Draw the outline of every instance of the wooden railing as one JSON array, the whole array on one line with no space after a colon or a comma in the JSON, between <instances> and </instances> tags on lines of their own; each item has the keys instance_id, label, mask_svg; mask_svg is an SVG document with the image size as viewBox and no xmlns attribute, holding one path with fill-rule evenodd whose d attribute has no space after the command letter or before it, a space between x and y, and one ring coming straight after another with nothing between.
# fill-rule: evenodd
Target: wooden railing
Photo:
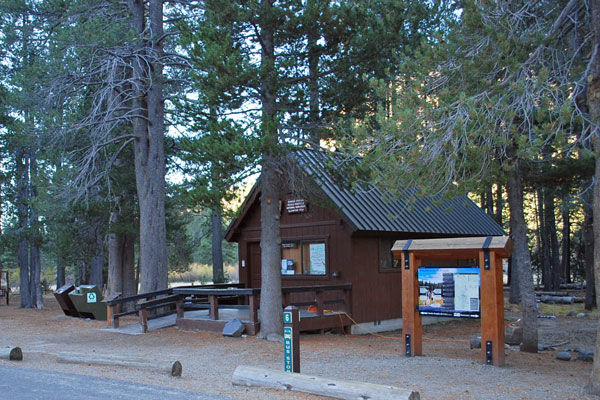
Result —
<instances>
[{"instance_id":1,"label":"wooden railing","mask_svg":"<svg viewBox=\"0 0 600 400\"><path fill-rule=\"evenodd\" d=\"M352 283L346 283L348 284L326 285L304 286L282 287L283 303L284 307L291 305L300 306L314 306L316 309L316 316L322 316L327 306L330 306L334 304L342 304L343 311L344 311L350 315L352 310L351 295ZM292 294L294 293L314 293L314 300L295 302L291 300ZM326 299L326 293L333 291L341 291L344 295L340 298Z\"/></svg>"},{"instance_id":2,"label":"wooden railing","mask_svg":"<svg viewBox=\"0 0 600 400\"><path fill-rule=\"evenodd\" d=\"M238 299L238 305L227 305L232 308L247 307L249 311L249 319L250 323L258 326L258 310L260 302L261 288L239 288L239 284L221 285L177 287L154 292L141 294L124 298L110 298L106 301L108 309L108 322L111 327L118 328L119 324L118 320L121 316L136 314L140 317L140 323L144 332L147 328L148 310L155 308L170 306L175 306L178 318L182 318L184 310L199 309L208 309L210 320L219 320L219 304L225 300ZM351 295L352 284L346 284L282 287L283 308L290 305L315 307L315 316L323 316L326 309L341 306L342 310L351 315L352 310ZM119 312L119 308L126 303L135 303L135 311ZM304 297L302 301L293 301L294 294ZM333 292L341 292L342 296L336 298ZM219 288L227 285L229 289Z\"/></svg>"},{"instance_id":3,"label":"wooden railing","mask_svg":"<svg viewBox=\"0 0 600 400\"><path fill-rule=\"evenodd\" d=\"M216 284L197 286L184 286L139 294L122 298L120 293L114 294L106 298L107 310L107 320L110 327L115 328L119 328L119 318L128 315L136 315L140 316L140 310L146 310L166 306L171 306L175 304L174 299L167 299L165 298L173 294L173 289L201 288L212 288L241 287L240 283L224 283L222 284ZM130 305L130 310L121 312L125 308L125 305ZM147 313L144 311L145 318L142 318L147 322Z\"/></svg>"},{"instance_id":4,"label":"wooden railing","mask_svg":"<svg viewBox=\"0 0 600 400\"><path fill-rule=\"evenodd\" d=\"M283 307L290 305L303 306L312 306L316 307L316 315L321 316L328 305L341 304L345 312L351 315L351 292L352 284L347 284L282 287ZM224 298L230 298L236 296L239 298L244 297L250 313L249 320L253 323L258 323L258 309L260 302L260 297L261 289L257 288L235 289L237 288L227 289L182 288L173 288L173 294L179 294L187 297L184 304L184 308L196 298L203 296L208 298L210 320L218 320L219 299ZM293 293L314 293L314 299L309 301L295 302L291 300ZM326 299L325 292L339 291L343 292L343 297L334 299Z\"/></svg>"}]
</instances>

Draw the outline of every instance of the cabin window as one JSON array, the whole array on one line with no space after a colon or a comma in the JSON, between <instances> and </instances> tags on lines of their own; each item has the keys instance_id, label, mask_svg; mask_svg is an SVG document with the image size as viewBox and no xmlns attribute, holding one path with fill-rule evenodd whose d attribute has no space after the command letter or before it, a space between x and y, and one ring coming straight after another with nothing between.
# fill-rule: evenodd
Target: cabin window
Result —
<instances>
[{"instance_id":1,"label":"cabin window","mask_svg":"<svg viewBox=\"0 0 600 400\"><path fill-rule=\"evenodd\" d=\"M327 275L327 249L326 242L322 240L310 241L283 242L282 247L282 252L281 271L282 275Z\"/></svg>"},{"instance_id":2,"label":"cabin window","mask_svg":"<svg viewBox=\"0 0 600 400\"><path fill-rule=\"evenodd\" d=\"M379 239L379 260L380 270L392 270L400 268L400 261L393 258L392 248L396 240L390 239Z\"/></svg>"}]
</instances>

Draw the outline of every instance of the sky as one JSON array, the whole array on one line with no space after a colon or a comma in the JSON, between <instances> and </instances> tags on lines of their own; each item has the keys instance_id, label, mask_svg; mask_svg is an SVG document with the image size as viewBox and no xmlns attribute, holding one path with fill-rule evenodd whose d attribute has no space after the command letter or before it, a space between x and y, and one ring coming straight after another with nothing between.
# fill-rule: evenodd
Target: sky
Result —
<instances>
[{"instance_id":1,"label":"sky","mask_svg":"<svg viewBox=\"0 0 600 400\"><path fill-rule=\"evenodd\" d=\"M439 282L441 283L443 279L443 273L474 273L479 274L479 267L463 267L459 268L447 267L442 267L424 268L422 267L418 269L418 278L420 281Z\"/></svg>"}]
</instances>

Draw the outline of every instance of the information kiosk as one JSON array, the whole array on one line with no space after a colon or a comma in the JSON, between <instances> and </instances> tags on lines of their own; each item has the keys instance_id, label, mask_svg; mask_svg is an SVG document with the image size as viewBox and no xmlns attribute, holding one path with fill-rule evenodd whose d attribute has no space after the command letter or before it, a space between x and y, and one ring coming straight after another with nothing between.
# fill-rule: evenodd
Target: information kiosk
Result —
<instances>
[{"instance_id":1,"label":"information kiosk","mask_svg":"<svg viewBox=\"0 0 600 400\"><path fill-rule=\"evenodd\" d=\"M454 317L481 318L482 362L499 366L504 365L504 311L502 259L509 257L512 251L512 243L508 236L488 236L439 239L425 239L396 241L392 250L395 259L400 260L402 272L402 306L404 350L407 357L422 355L422 324L421 315L444 315ZM436 260L477 260L478 268L459 266L452 268L446 266L436 269L428 265L435 265ZM420 270L425 261L427 266ZM482 295L476 296L477 291Z\"/></svg>"}]
</instances>

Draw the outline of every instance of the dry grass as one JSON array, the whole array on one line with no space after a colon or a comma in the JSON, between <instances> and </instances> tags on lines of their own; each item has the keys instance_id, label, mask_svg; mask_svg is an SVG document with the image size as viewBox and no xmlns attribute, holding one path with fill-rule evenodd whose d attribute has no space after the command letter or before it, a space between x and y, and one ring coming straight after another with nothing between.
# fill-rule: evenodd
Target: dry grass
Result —
<instances>
[{"instance_id":1,"label":"dry grass","mask_svg":"<svg viewBox=\"0 0 600 400\"><path fill-rule=\"evenodd\" d=\"M169 283L174 284L208 284L212 283L212 265L193 263L188 271L181 273L169 273ZM239 277L238 270L236 265L225 265L224 268L225 277L228 282L239 282Z\"/></svg>"}]
</instances>

